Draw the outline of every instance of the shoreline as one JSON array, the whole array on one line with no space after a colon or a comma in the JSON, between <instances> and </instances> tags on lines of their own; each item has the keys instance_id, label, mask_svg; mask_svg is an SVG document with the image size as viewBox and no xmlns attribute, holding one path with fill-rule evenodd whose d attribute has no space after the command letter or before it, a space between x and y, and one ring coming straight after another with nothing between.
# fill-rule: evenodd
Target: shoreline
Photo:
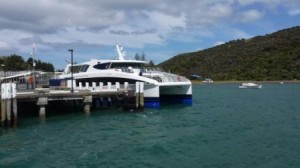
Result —
<instances>
[{"instance_id":1,"label":"shoreline","mask_svg":"<svg viewBox=\"0 0 300 168\"><path fill-rule=\"evenodd\" d=\"M217 84L234 84L245 83L249 82L262 83L273 83L277 84L277 83L279 84L280 82L289 83L293 83L300 84L300 80L280 80L276 81L278 80L272 81L215 81L211 83L199 81L193 80L191 80L192 84L212 84L216 83Z\"/></svg>"}]
</instances>

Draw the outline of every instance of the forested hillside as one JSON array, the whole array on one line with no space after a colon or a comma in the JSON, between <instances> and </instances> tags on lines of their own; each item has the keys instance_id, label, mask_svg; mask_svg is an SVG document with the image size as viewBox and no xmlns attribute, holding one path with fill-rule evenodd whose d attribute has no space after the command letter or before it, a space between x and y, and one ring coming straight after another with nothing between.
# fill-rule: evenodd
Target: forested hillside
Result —
<instances>
[{"instance_id":1,"label":"forested hillside","mask_svg":"<svg viewBox=\"0 0 300 168\"><path fill-rule=\"evenodd\" d=\"M214 80L289 80L300 79L300 26L287 29L263 36L259 36L248 39L241 39L230 41L222 45L196 52L186 53L178 55L160 64L166 71L170 70L171 72L183 75L188 77L192 74L196 74L201 76L204 78L211 78Z\"/></svg>"},{"instance_id":2,"label":"forested hillside","mask_svg":"<svg viewBox=\"0 0 300 168\"><path fill-rule=\"evenodd\" d=\"M26 61L20 56L14 54L10 56L0 56L0 59L1 71L5 70L6 71L15 71L32 70L33 60L34 59L30 58ZM54 72L54 68L53 64L40 61L41 60L35 60L35 65L36 63L35 69L37 70L41 70L47 72Z\"/></svg>"}]
</instances>

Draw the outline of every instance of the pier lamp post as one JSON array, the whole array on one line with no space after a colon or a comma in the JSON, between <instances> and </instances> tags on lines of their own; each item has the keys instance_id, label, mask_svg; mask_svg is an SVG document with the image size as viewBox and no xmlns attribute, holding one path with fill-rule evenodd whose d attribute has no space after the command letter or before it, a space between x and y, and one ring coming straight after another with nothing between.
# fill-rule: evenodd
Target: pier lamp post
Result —
<instances>
[{"instance_id":1,"label":"pier lamp post","mask_svg":"<svg viewBox=\"0 0 300 168\"><path fill-rule=\"evenodd\" d=\"M73 83L73 49L70 49L67 51L71 52L71 92L73 93L74 92Z\"/></svg>"}]
</instances>

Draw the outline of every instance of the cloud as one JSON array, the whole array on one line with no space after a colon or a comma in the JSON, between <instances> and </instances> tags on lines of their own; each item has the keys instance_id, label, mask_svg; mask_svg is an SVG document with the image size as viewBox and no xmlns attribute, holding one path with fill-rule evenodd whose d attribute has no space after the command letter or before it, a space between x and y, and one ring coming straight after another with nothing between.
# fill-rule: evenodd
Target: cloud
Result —
<instances>
[{"instance_id":1,"label":"cloud","mask_svg":"<svg viewBox=\"0 0 300 168\"><path fill-rule=\"evenodd\" d=\"M33 34L27 32L15 30L6 30L8 29L2 30L0 28L0 33L1 41L11 47L9 48L13 53L18 52L27 52L27 45L21 44L19 40L22 39L29 38L33 37Z\"/></svg>"},{"instance_id":2,"label":"cloud","mask_svg":"<svg viewBox=\"0 0 300 168\"><path fill-rule=\"evenodd\" d=\"M187 15L188 17L187 21L190 25L200 27L208 27L214 25L215 25L219 22L225 21L231 17L233 13L233 11L232 7L230 3L215 3L211 4L204 4L202 7L202 4L191 7L190 11L187 11Z\"/></svg>"},{"instance_id":3,"label":"cloud","mask_svg":"<svg viewBox=\"0 0 300 168\"><path fill-rule=\"evenodd\" d=\"M214 43L214 46L218 46L226 43L223 41L218 41Z\"/></svg>"},{"instance_id":4,"label":"cloud","mask_svg":"<svg viewBox=\"0 0 300 168\"><path fill-rule=\"evenodd\" d=\"M10 48L9 44L5 43L7 42L1 42L0 40L0 50L9 50Z\"/></svg>"},{"instance_id":5,"label":"cloud","mask_svg":"<svg viewBox=\"0 0 300 168\"><path fill-rule=\"evenodd\" d=\"M292 16L300 15L300 9L293 9L289 11L288 14Z\"/></svg>"},{"instance_id":6,"label":"cloud","mask_svg":"<svg viewBox=\"0 0 300 168\"><path fill-rule=\"evenodd\" d=\"M30 52L32 43L36 42L39 49L48 54L56 53L56 48L82 47L82 50L96 50L100 47L106 46L110 47L117 42L122 44L126 47L135 49L144 47L148 45L154 46L159 49L162 46L170 46L169 42L183 43L187 43L186 47L191 43L206 43L207 39L211 39L207 43L211 45L215 41L225 41L229 39L252 37L248 28L242 28L243 24L248 26L258 21L263 21L272 13L279 13L283 10L291 16L299 15L300 4L298 0L203 0L199 1L179 0L144 1L138 0L128 0L124 1L114 0L75 0L71 1L67 0L42 0L38 1L30 0L12 0L8 1L0 1L0 49L8 49L13 52L22 52L26 54ZM226 30L221 28L226 26ZM219 38L215 36L224 36Z\"/></svg>"},{"instance_id":7,"label":"cloud","mask_svg":"<svg viewBox=\"0 0 300 168\"><path fill-rule=\"evenodd\" d=\"M227 31L223 33L225 33L231 37L233 38L231 39L247 39L252 37L254 36L242 30L235 28L230 28L226 30Z\"/></svg>"},{"instance_id":8,"label":"cloud","mask_svg":"<svg viewBox=\"0 0 300 168\"><path fill-rule=\"evenodd\" d=\"M239 19L243 22L251 22L261 19L263 16L262 12L260 12L256 10L252 9L253 10L244 11L240 14L240 18Z\"/></svg>"},{"instance_id":9,"label":"cloud","mask_svg":"<svg viewBox=\"0 0 300 168\"><path fill-rule=\"evenodd\" d=\"M255 4L262 4L267 5L264 7L270 7L277 6L279 4L286 2L286 0L238 0L238 3L242 6L247 6Z\"/></svg>"}]
</instances>

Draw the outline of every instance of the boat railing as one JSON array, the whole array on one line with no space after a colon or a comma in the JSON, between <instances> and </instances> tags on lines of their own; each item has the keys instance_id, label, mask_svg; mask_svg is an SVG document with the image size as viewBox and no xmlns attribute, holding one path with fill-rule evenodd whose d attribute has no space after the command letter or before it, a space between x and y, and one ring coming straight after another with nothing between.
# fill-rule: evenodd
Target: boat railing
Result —
<instances>
[{"instance_id":1,"label":"boat railing","mask_svg":"<svg viewBox=\"0 0 300 168\"><path fill-rule=\"evenodd\" d=\"M30 73L33 71L0 71L0 75L2 79L3 78L4 80L4 78L8 78L8 77L22 74Z\"/></svg>"},{"instance_id":2,"label":"boat railing","mask_svg":"<svg viewBox=\"0 0 300 168\"><path fill-rule=\"evenodd\" d=\"M166 72L162 72L163 76L162 80L164 81L162 82L187 82L190 81L186 78L185 77L174 74L171 74Z\"/></svg>"},{"instance_id":3,"label":"boat railing","mask_svg":"<svg viewBox=\"0 0 300 168\"><path fill-rule=\"evenodd\" d=\"M158 81L159 82L187 82L190 81L186 78L185 77L174 74L169 73L165 72L157 71L148 71L147 73L153 74L154 75L150 78L152 78Z\"/></svg>"}]
</instances>

